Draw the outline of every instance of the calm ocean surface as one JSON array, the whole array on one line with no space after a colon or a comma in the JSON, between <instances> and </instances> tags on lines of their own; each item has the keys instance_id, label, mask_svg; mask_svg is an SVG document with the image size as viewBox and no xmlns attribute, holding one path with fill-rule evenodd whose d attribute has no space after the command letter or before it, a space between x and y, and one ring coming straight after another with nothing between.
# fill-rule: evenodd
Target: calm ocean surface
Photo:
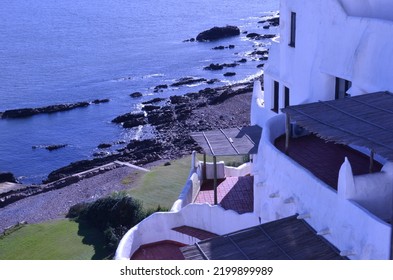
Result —
<instances>
[{"instance_id":1,"label":"calm ocean surface","mask_svg":"<svg viewBox=\"0 0 393 280\"><path fill-rule=\"evenodd\" d=\"M140 103L157 95L162 97L200 90L202 86L192 88L184 86L177 89L168 89L161 93L153 93L153 88L160 84L169 84L180 78L189 76L221 79L220 85L242 80L258 73L258 61L250 61L235 68L215 72L202 69L211 63L230 63L245 57L257 43L246 39L245 35L210 43L182 42L195 36L200 32L215 26L236 25L243 31L263 33L275 33L274 29L266 32L257 22L263 17L278 9L278 0L80 0L76 1L62 0L1 0L0 5L0 112L9 109L41 106L109 98L111 102L65 112L22 119L0 120L0 171L11 171L24 183L39 183L51 171L77 160L92 158L98 144L134 139L142 134L140 130L126 130L110 122L115 116L138 109ZM44 149L32 149L33 145L68 144L65 148L50 152ZM210 50L214 46L234 44L236 49ZM145 95L139 99L132 99L129 94L138 90ZM232 78L222 77L226 71L234 71L238 74Z\"/></svg>"}]
</instances>

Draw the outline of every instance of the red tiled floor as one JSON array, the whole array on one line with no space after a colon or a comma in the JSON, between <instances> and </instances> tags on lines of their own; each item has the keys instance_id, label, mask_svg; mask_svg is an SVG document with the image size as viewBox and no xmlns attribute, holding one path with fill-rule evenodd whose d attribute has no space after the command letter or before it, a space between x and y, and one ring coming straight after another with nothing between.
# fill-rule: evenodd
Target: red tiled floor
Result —
<instances>
[{"instance_id":1,"label":"red tiled floor","mask_svg":"<svg viewBox=\"0 0 393 280\"><path fill-rule=\"evenodd\" d=\"M224 209L230 209L240 213L253 212L253 176L246 176L244 177L228 177L223 180L219 180L217 188L217 192L218 202ZM209 180L202 186L200 191L196 198L195 203L205 203L214 204L214 200L213 181Z\"/></svg>"},{"instance_id":2,"label":"red tiled floor","mask_svg":"<svg viewBox=\"0 0 393 280\"><path fill-rule=\"evenodd\" d=\"M179 248L186 245L176 242L166 240L168 241L164 241L148 244L142 245L133 255L130 260L184 260L184 257Z\"/></svg>"},{"instance_id":3,"label":"red tiled floor","mask_svg":"<svg viewBox=\"0 0 393 280\"><path fill-rule=\"evenodd\" d=\"M354 175L369 174L369 157L347 146L343 145L335 144L331 142L326 142L322 139L314 135L308 135L302 137L290 139L288 155L290 157L313 173L317 177L333 188L337 190L338 173L341 166L344 161L345 157L347 157L351 165ZM285 151L285 135L284 135L276 139L275 144L276 147L283 152ZM376 172L381 171L382 165L375 161L373 171Z\"/></svg>"}]
</instances>

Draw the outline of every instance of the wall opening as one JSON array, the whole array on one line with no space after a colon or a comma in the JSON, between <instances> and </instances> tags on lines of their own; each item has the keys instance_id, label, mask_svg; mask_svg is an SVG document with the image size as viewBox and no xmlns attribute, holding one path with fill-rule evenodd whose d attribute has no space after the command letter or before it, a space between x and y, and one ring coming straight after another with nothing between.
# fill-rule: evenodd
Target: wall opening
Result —
<instances>
[{"instance_id":1,"label":"wall opening","mask_svg":"<svg viewBox=\"0 0 393 280\"><path fill-rule=\"evenodd\" d=\"M295 12L291 12L291 22L290 35L290 39L289 46L291 47L295 47L296 35L296 14Z\"/></svg>"},{"instance_id":2,"label":"wall opening","mask_svg":"<svg viewBox=\"0 0 393 280\"><path fill-rule=\"evenodd\" d=\"M286 107L290 106L290 91L288 87L284 87L284 107Z\"/></svg>"},{"instance_id":3,"label":"wall opening","mask_svg":"<svg viewBox=\"0 0 393 280\"><path fill-rule=\"evenodd\" d=\"M273 90L273 106L272 111L278 113L279 107L279 82L275 81L274 81Z\"/></svg>"},{"instance_id":4,"label":"wall opening","mask_svg":"<svg viewBox=\"0 0 393 280\"><path fill-rule=\"evenodd\" d=\"M350 96L347 92L352 85L352 82L341 78L336 77L335 83L336 81L335 88L335 99L338 99L348 97Z\"/></svg>"}]
</instances>

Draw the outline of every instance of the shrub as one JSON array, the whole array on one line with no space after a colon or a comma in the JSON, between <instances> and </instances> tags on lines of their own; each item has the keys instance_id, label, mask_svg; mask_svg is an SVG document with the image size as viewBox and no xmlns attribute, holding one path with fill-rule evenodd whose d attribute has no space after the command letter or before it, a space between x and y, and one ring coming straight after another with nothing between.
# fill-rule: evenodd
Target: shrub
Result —
<instances>
[{"instance_id":1,"label":"shrub","mask_svg":"<svg viewBox=\"0 0 393 280\"><path fill-rule=\"evenodd\" d=\"M72 206L71 206L66 216L66 218L71 218L69 219L78 218L82 212L86 210L89 205L89 203L83 202L81 203L76 204Z\"/></svg>"},{"instance_id":2,"label":"shrub","mask_svg":"<svg viewBox=\"0 0 393 280\"><path fill-rule=\"evenodd\" d=\"M91 203L80 203L71 207L67 215L68 218L74 218L79 222L84 221L103 231L106 241L105 246L114 253L121 239L127 231L146 217L157 211L168 211L160 206L155 209L150 209L146 211L143 211L142 203L138 200L135 199L124 193L117 193L109 197L101 198Z\"/></svg>"}]
</instances>

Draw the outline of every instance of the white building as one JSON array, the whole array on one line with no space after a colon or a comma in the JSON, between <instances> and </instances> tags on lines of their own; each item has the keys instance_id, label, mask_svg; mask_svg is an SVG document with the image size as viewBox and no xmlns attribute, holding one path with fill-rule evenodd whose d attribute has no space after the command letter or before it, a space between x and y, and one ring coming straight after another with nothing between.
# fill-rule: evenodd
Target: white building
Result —
<instances>
[{"instance_id":1,"label":"white building","mask_svg":"<svg viewBox=\"0 0 393 280\"><path fill-rule=\"evenodd\" d=\"M183 225L195 227L221 235L245 228L278 220L295 215L311 226L318 236L322 236L338 249L340 255L352 259L390 259L392 203L393 197L393 167L390 151L393 146L393 127L387 127L393 120L393 110L383 109L373 104L372 98L381 96L383 103L393 102L390 94L375 93L386 91L393 92L393 43L393 2L386 0L281 0L280 11L280 37L274 39L264 73L264 89L255 81L251 114L251 122L263 128L259 149L252 164L235 171L220 169L223 175L249 173L254 175L253 195L253 212L240 215L217 206L193 204L194 195L198 188L201 173L200 163L193 162L189 180L171 212L155 214L128 232L119 246L117 258L128 258L143 244L152 243L162 240L171 240L187 244L194 244L198 239L183 236L170 230ZM321 100L320 104L334 108L334 114L326 108L326 116L336 120L327 125L313 117L301 118L295 113L306 109L294 105L315 103ZM289 140L290 130L298 128L280 110L286 107L286 114L310 130L325 138L349 145L344 147L326 143L311 134ZM333 100L353 100L374 111L369 115L362 115L356 111L350 113L338 106ZM386 132L382 147L373 137L374 130L356 130L365 124ZM342 161L333 163L327 158L316 155L310 143L327 154ZM377 172L368 173L368 162L378 165ZM349 133L343 115L356 119L357 123L351 120ZM279 138L288 146L287 154L278 142ZM368 97L365 102L355 96ZM295 154L304 155L300 161ZM318 118L324 112L316 111ZM357 137L347 137L350 132ZM333 133L335 129L341 133ZM379 116L383 110L383 117Z\"/></svg>"}]
</instances>

